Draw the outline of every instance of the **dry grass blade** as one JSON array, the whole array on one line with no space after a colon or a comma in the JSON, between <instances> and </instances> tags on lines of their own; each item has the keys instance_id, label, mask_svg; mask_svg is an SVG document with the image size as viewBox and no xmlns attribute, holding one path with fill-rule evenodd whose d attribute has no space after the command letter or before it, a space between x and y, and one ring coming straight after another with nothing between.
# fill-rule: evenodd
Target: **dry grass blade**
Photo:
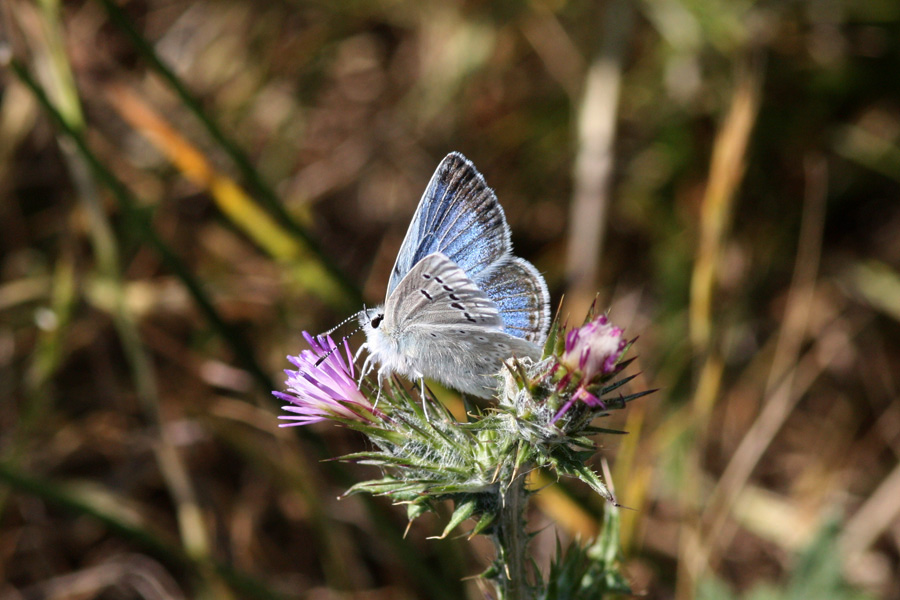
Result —
<instances>
[{"instance_id":1,"label":"dry grass blade","mask_svg":"<svg viewBox=\"0 0 900 600\"><path fill-rule=\"evenodd\" d=\"M719 395L725 365L713 338L713 298L720 275L720 259L729 229L738 187L744 174L747 146L757 116L762 78L761 64L752 60L743 64L739 71L729 110L716 136L706 189L700 209L699 222L700 236L691 280L689 312L689 332L695 355L700 362L692 402L691 428L700 442L691 447L688 459L688 480L694 483L683 486L681 503L685 507L699 506L700 454L712 410ZM696 584L706 569L705 554L702 550L702 541L693 519L685 519L682 528L677 597L683 600L694 597Z\"/></svg>"},{"instance_id":2,"label":"dry grass blade","mask_svg":"<svg viewBox=\"0 0 900 600\"><path fill-rule=\"evenodd\" d=\"M543 512L549 517L569 535L583 539L590 539L597 535L599 525L596 516L587 511L566 492L559 484L542 471L537 470L531 472L529 476L529 489L540 490L536 497L536 502Z\"/></svg>"},{"instance_id":3,"label":"dry grass blade","mask_svg":"<svg viewBox=\"0 0 900 600\"><path fill-rule=\"evenodd\" d=\"M623 64L633 19L633 8L629 0L614 0L606 5L602 28L601 45L588 70L578 116L578 149L574 172L574 194L569 213L569 228L566 267L568 310L575 315L586 314L596 296L598 267L605 232L613 169L613 147L615 139Z\"/></svg>"},{"instance_id":4,"label":"dry grass blade","mask_svg":"<svg viewBox=\"0 0 900 600\"><path fill-rule=\"evenodd\" d=\"M346 303L341 288L319 262L313 259L303 247L251 199L249 195L231 178L217 171L201 152L187 140L137 94L123 84L111 84L105 89L110 103L126 121L148 138L188 179L208 192L225 216L273 258L284 263L292 269L302 286L328 303L338 306Z\"/></svg>"},{"instance_id":5,"label":"dry grass blade","mask_svg":"<svg viewBox=\"0 0 900 600\"><path fill-rule=\"evenodd\" d=\"M827 191L827 171L821 158L807 160L807 190L793 281L788 296L788 304L771 365L770 374L764 393L764 402L762 412L739 445L712 494L703 517L709 553L722 546L722 541L718 539L725 520L759 460L801 396L800 390L808 389L813 380L804 372L800 387L795 386L799 365L799 351L806 336L812 299L814 295L821 249ZM808 367L817 371L821 368L814 363Z\"/></svg>"},{"instance_id":6,"label":"dry grass blade","mask_svg":"<svg viewBox=\"0 0 900 600\"><path fill-rule=\"evenodd\" d=\"M747 147L757 114L762 80L761 66L758 61L750 61L740 70L729 110L716 137L708 179L699 217L699 240L691 282L690 321L691 339L696 352L702 354L709 350L713 328L713 303L722 251L729 228L738 187L744 175Z\"/></svg>"},{"instance_id":7,"label":"dry grass blade","mask_svg":"<svg viewBox=\"0 0 900 600\"><path fill-rule=\"evenodd\" d=\"M125 302L124 283L120 263L120 253L109 218L103 209L97 186L87 160L60 133L60 144L78 191L78 197L87 215L95 253L98 258L98 275L108 283L112 297L110 313L126 358L144 417L156 436L155 442L158 465L173 501L178 507L178 520L183 543L188 554L197 559L207 559L210 551L209 536L187 468L168 435L160 411L160 400L155 372L148 352L141 339L137 321ZM65 52L58 4L49 3L34 17L41 20L40 29L50 52L37 54L35 69L42 74L44 88L50 90L62 120L73 130L85 130L84 117L68 58ZM41 41L32 39L32 45L42 47Z\"/></svg>"}]
</instances>

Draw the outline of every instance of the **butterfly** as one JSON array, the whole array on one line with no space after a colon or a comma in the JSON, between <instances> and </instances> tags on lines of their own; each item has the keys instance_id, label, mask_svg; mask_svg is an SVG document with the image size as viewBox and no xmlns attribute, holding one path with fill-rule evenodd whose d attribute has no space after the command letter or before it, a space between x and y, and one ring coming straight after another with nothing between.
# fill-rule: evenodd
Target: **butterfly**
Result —
<instances>
[{"instance_id":1,"label":"butterfly","mask_svg":"<svg viewBox=\"0 0 900 600\"><path fill-rule=\"evenodd\" d=\"M512 255L509 228L497 197L473 164L460 153L451 153L441 161L430 181L414 215L391 272L384 305L362 311L358 317L367 339L363 347L369 351L361 372L365 374L378 362L378 381L394 372L413 380L432 379L466 394L484 398L492 396L503 361L511 357L539 359L550 323L549 294L543 277L530 262Z\"/></svg>"}]
</instances>

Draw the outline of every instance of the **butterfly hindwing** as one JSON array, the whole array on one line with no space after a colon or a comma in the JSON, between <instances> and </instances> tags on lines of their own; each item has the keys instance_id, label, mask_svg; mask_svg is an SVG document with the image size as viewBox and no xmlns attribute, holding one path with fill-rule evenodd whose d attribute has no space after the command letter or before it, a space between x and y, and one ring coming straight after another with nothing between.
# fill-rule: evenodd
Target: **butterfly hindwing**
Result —
<instances>
[{"instance_id":1,"label":"butterfly hindwing","mask_svg":"<svg viewBox=\"0 0 900 600\"><path fill-rule=\"evenodd\" d=\"M495 329L487 329L466 325L446 325L439 328L439 339L426 339L421 347L428 352L422 354L419 364L421 371L427 376L464 393L483 398L491 397L499 383L498 375L503 368L503 362L513 356L520 358L528 357L536 360L540 358L540 348L534 344Z\"/></svg>"},{"instance_id":2,"label":"butterfly hindwing","mask_svg":"<svg viewBox=\"0 0 900 600\"><path fill-rule=\"evenodd\" d=\"M416 326L433 327L448 325L465 325L502 330L503 324L497 306L466 274L463 270L445 255L437 253L424 257L409 271L389 297L385 307L386 325L402 333Z\"/></svg>"},{"instance_id":3,"label":"butterfly hindwing","mask_svg":"<svg viewBox=\"0 0 900 600\"><path fill-rule=\"evenodd\" d=\"M492 189L488 187L483 177L469 160L455 152L446 156L435 171L414 215L391 273L387 293L388 297L416 264L427 256L439 252L445 255L473 279L509 255L511 249L509 229L502 209Z\"/></svg>"},{"instance_id":4,"label":"butterfly hindwing","mask_svg":"<svg viewBox=\"0 0 900 600\"><path fill-rule=\"evenodd\" d=\"M518 337L542 346L545 341L550 322L549 294L543 277L531 263L518 257L513 257L489 271L484 277L476 279L476 285L496 303L504 324L504 330L511 335Z\"/></svg>"},{"instance_id":5,"label":"butterfly hindwing","mask_svg":"<svg viewBox=\"0 0 900 600\"><path fill-rule=\"evenodd\" d=\"M384 307L384 321L380 326L381 333L391 338L400 352L415 359L408 363L396 363L399 368L409 365L409 370L441 382L455 389L480 397L489 397L497 384L496 376L504 360L512 356L538 358L541 350L537 345L506 332L498 307L479 286L466 276L465 272L446 256L436 253L425 257L402 279Z\"/></svg>"}]
</instances>

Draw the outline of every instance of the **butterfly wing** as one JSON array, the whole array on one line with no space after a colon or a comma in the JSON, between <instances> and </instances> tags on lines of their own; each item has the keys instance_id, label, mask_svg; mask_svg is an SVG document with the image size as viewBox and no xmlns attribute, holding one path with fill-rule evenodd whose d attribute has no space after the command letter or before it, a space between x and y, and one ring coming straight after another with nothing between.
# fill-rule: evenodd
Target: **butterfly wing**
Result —
<instances>
[{"instance_id":1,"label":"butterfly wing","mask_svg":"<svg viewBox=\"0 0 900 600\"><path fill-rule=\"evenodd\" d=\"M414 266L427 256L438 252L444 254L472 279L507 257L511 252L510 233L503 211L492 189L487 186L483 177L469 160L455 151L444 158L433 175L414 215L390 276L387 297L391 296L395 289Z\"/></svg>"},{"instance_id":2,"label":"butterfly wing","mask_svg":"<svg viewBox=\"0 0 900 600\"><path fill-rule=\"evenodd\" d=\"M486 330L468 325L447 326L439 333L440 343L432 344L427 353L422 355L418 365L419 371L425 376L466 394L482 398L491 398L499 384L498 375L503 367L503 362L513 356L520 358L528 357L536 360L540 358L540 349L532 343L497 330Z\"/></svg>"},{"instance_id":3,"label":"butterfly wing","mask_svg":"<svg viewBox=\"0 0 900 600\"><path fill-rule=\"evenodd\" d=\"M384 307L385 315L380 334L389 337L391 343L374 345L387 350L375 359L398 372L428 377L465 393L488 398L497 384L496 375L502 367L502 362L512 356L539 358L541 349L535 344L506 333L497 304L452 261L438 252L427 256L417 263L399 283Z\"/></svg>"},{"instance_id":4,"label":"butterfly wing","mask_svg":"<svg viewBox=\"0 0 900 600\"><path fill-rule=\"evenodd\" d=\"M507 333L542 346L546 340L551 318L550 313L549 294L543 277L531 263L519 257L512 257L505 262L492 269L482 277L476 279L476 284L496 304Z\"/></svg>"},{"instance_id":5,"label":"butterfly wing","mask_svg":"<svg viewBox=\"0 0 900 600\"><path fill-rule=\"evenodd\" d=\"M496 304L468 277L465 272L448 257L439 252L425 257L412 268L389 296L384 308L386 327L402 334L412 328L419 327L427 331L438 326L465 324L502 330L503 322Z\"/></svg>"}]
</instances>

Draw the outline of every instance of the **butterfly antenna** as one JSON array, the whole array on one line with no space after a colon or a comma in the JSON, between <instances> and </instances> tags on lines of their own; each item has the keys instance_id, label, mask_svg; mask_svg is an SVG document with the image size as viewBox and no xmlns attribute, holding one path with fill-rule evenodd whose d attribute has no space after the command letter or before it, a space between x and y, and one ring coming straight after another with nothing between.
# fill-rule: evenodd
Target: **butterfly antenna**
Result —
<instances>
[{"instance_id":1,"label":"butterfly antenna","mask_svg":"<svg viewBox=\"0 0 900 600\"><path fill-rule=\"evenodd\" d=\"M351 315L347 318L342 321L332 328L318 335L320 336L325 336L329 335L347 323L354 319L357 319L359 315L365 311L365 306L364 309L358 312ZM352 333L354 333L359 330L357 330Z\"/></svg>"},{"instance_id":2,"label":"butterfly antenna","mask_svg":"<svg viewBox=\"0 0 900 600\"><path fill-rule=\"evenodd\" d=\"M354 319L358 319L360 314L365 314L366 309L364 305L363 310L351 315L330 329L317 335L315 339L324 338ZM334 347L330 348L327 353L322 356L316 361L315 366L317 367L336 351L340 344L336 344ZM340 343L344 343L348 338L362 329L362 327L358 327L341 338Z\"/></svg>"},{"instance_id":3,"label":"butterfly antenna","mask_svg":"<svg viewBox=\"0 0 900 600\"><path fill-rule=\"evenodd\" d=\"M342 337L339 343L330 348L327 353L322 356L315 362L315 366L317 367L336 351L339 347L342 344L350 337L362 329L362 327L358 327L352 331L348 334ZM320 334L323 336L328 335L327 333L325 334Z\"/></svg>"}]
</instances>

